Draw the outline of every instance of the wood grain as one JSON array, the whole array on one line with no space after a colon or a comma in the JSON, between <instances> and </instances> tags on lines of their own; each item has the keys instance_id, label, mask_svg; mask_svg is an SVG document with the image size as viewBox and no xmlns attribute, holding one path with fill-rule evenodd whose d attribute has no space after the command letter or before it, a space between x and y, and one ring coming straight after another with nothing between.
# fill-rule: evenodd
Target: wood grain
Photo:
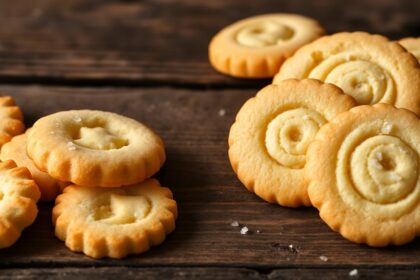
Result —
<instances>
[{"instance_id":1,"label":"wood grain","mask_svg":"<svg viewBox=\"0 0 420 280\"><path fill-rule=\"evenodd\" d=\"M264 269L283 268L365 268L386 267L420 269L420 239L404 246L377 249L351 243L330 230L318 217L317 211L311 208L290 209L265 203L243 187L232 171L227 158L227 140L228 130L237 111L244 101L255 94L255 90L185 90L169 88L147 89L115 88L94 88L23 86L0 86L0 92L12 95L23 109L28 126L42 116L60 110L83 108L98 109L117 112L144 122L161 134L166 144L168 159L157 177L163 184L171 188L179 205L179 217L176 230L165 243L140 256L135 256L122 260L96 260L68 251L63 243L54 238L50 214L52 204L40 204L41 211L36 223L25 231L19 242L9 249L0 251L0 267L54 267L70 266L85 267L96 266L222 266ZM251 234L241 235L238 228L230 225L234 219L250 228ZM328 262L321 261L320 256L327 256ZM225 115L218 115L221 109L225 110Z\"/></svg>"},{"instance_id":2,"label":"wood grain","mask_svg":"<svg viewBox=\"0 0 420 280\"><path fill-rule=\"evenodd\" d=\"M381 33L396 39L408 36L420 36L419 1L374 0L370 1L358 0L339 2L332 0L302 0L298 1L288 0L277 1L271 0L249 1L245 4L241 1L214 0L210 1L180 0L107 1L89 0L69 0L65 1L43 0L14 0L12 5L10 1L0 1L0 23L4 28L0 28L0 81L54 83L103 83L114 85L126 84L141 85L169 85L241 86L253 86L253 82L229 78L215 72L207 62L207 46L212 36L223 27L239 19L257 14L278 12L297 13L317 18L330 32L363 30L374 33Z\"/></svg>"}]
</instances>

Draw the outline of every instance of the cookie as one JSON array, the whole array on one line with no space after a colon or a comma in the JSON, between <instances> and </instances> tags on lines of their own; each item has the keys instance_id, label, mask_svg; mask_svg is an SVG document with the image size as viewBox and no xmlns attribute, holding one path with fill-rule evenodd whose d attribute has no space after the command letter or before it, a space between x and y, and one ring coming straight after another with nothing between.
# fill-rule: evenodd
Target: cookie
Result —
<instances>
[{"instance_id":1,"label":"cookie","mask_svg":"<svg viewBox=\"0 0 420 280\"><path fill-rule=\"evenodd\" d=\"M355 105L355 101L350 97L346 95L337 87L314 80L286 80L276 85L270 85L261 90L257 95L246 102L237 114L235 123L231 127L229 137L229 158L232 166L238 177L248 190L254 192L263 199L271 203L276 202L283 206L295 207L303 205L309 206L310 202L307 192L307 186L303 178L306 159L306 149L320 127L339 113L350 109Z\"/></svg>"},{"instance_id":2,"label":"cookie","mask_svg":"<svg viewBox=\"0 0 420 280\"><path fill-rule=\"evenodd\" d=\"M420 62L420 37L417 38L407 38L401 39L401 40L397 42L401 45L416 57L419 62Z\"/></svg>"},{"instance_id":3,"label":"cookie","mask_svg":"<svg viewBox=\"0 0 420 280\"><path fill-rule=\"evenodd\" d=\"M74 185L66 187L63 193L57 197L55 206L53 210L53 222L55 226L55 233L58 238L63 241L70 250L83 253L94 258L108 257L113 258L122 258L130 254L138 254L148 250L150 246L154 246L162 243L167 235L175 229L175 220L177 216L177 206L170 190L161 186L157 180L149 179L139 184L117 188L86 188Z\"/></svg>"},{"instance_id":4,"label":"cookie","mask_svg":"<svg viewBox=\"0 0 420 280\"><path fill-rule=\"evenodd\" d=\"M219 72L236 77L247 78L262 78L273 77L278 71L281 65L285 59L293 54L297 49L306 44L323 35L325 32L318 22L313 19L299 15L291 14L268 14L251 17L241 20L223 29L213 37L209 46L209 60L213 67Z\"/></svg>"},{"instance_id":5,"label":"cookie","mask_svg":"<svg viewBox=\"0 0 420 280\"><path fill-rule=\"evenodd\" d=\"M29 170L23 167L17 167L13 161L0 162L0 249L3 248L9 247L15 243L25 228L33 223L37 215L38 211L36 204L40 197L40 193L36 184L32 179Z\"/></svg>"},{"instance_id":6,"label":"cookie","mask_svg":"<svg viewBox=\"0 0 420 280\"><path fill-rule=\"evenodd\" d=\"M11 141L7 143L2 146L0 156L0 160L4 161L7 160L12 160L20 167L26 167L30 172L34 180L38 186L41 192L41 196L40 200L45 201L53 201L56 197L68 183L61 182L53 178L47 173L41 171L35 166L33 162L28 156L26 151L27 133L13 137Z\"/></svg>"},{"instance_id":7,"label":"cookie","mask_svg":"<svg viewBox=\"0 0 420 280\"><path fill-rule=\"evenodd\" d=\"M404 109L399 109L387 104L377 104L373 106L367 105L356 107L347 112L342 113L320 129L315 139L308 149L305 170L305 175L309 182L308 192L313 205L319 209L321 218L335 231L339 232L344 237L356 243L365 243L371 246L385 246L391 244L400 245L410 241L420 234L420 182L419 178L420 132L420 119L413 113Z\"/></svg>"},{"instance_id":8,"label":"cookie","mask_svg":"<svg viewBox=\"0 0 420 280\"><path fill-rule=\"evenodd\" d=\"M165 154L163 142L153 131L137 121L114 113L88 110L74 110L56 113L39 119L28 133L27 146L27 153L37 167L59 181L72 182L78 185L87 186L116 187L140 182L156 173L162 165L165 159Z\"/></svg>"},{"instance_id":9,"label":"cookie","mask_svg":"<svg viewBox=\"0 0 420 280\"><path fill-rule=\"evenodd\" d=\"M24 133L25 127L23 121L23 115L19 107L15 103L12 97L8 96L2 96L0 99L0 147L11 140L13 136L18 135Z\"/></svg>"},{"instance_id":10,"label":"cookie","mask_svg":"<svg viewBox=\"0 0 420 280\"><path fill-rule=\"evenodd\" d=\"M346 93L354 97L359 104L371 105L378 103L386 103L401 108L406 108L416 113L420 113L420 68L416 59L396 42L392 42L382 36L359 32L353 33L339 33L321 38L299 49L294 55L285 62L273 82L277 83L283 79L294 78L300 79L305 78L312 78L337 85Z\"/></svg>"}]
</instances>

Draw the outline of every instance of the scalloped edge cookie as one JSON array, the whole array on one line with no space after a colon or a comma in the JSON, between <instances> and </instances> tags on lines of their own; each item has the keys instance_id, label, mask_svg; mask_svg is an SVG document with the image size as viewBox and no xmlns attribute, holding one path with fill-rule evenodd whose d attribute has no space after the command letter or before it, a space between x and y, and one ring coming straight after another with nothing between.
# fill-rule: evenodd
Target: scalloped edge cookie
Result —
<instances>
[{"instance_id":1,"label":"scalloped edge cookie","mask_svg":"<svg viewBox=\"0 0 420 280\"><path fill-rule=\"evenodd\" d=\"M23 122L23 115L20 109L16 104L14 100L11 96L0 96L0 120L1 118L0 125L0 147L11 140L15 136L24 133L25 129L25 126Z\"/></svg>"},{"instance_id":2,"label":"scalloped edge cookie","mask_svg":"<svg viewBox=\"0 0 420 280\"><path fill-rule=\"evenodd\" d=\"M404 47L404 48L415 56L420 63L420 37L415 38L411 37L407 38L404 38L399 40L398 43Z\"/></svg>"}]
</instances>

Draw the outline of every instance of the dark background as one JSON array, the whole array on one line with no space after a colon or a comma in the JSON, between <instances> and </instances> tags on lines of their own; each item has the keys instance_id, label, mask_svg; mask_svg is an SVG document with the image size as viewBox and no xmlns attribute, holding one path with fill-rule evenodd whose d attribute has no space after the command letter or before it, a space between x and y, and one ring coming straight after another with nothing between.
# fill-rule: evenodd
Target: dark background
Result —
<instances>
[{"instance_id":1,"label":"dark background","mask_svg":"<svg viewBox=\"0 0 420 280\"><path fill-rule=\"evenodd\" d=\"M311 208L290 209L265 203L243 187L231 169L227 156L227 137L229 128L240 106L270 80L239 80L217 74L207 62L207 46L212 36L220 29L238 19L261 13L284 12L297 13L313 17L321 22L329 33L360 30L387 35L393 39L409 36L420 36L420 1L363 0L341 1L240 1L214 0L210 1L186 0L182 1L160 0L151 1L45 0L2 0L0 4L0 93L14 97L23 110L28 126L46 114L67 109L88 108L117 112L144 122L161 134L166 144L168 160L157 176L162 183L172 189L179 204L179 217L176 231L161 245L144 254L120 260L93 260L81 254L72 253L54 237L50 214L52 203L41 203L39 216L35 224L26 230L20 240L12 248L0 251L0 280L12 277L34 278L119 277L142 278L193 278L208 279L249 278L262 279L266 278L303 279L319 277L337 279L349 277L350 270L358 269L358 278L418 278L420 274L420 242L418 238L408 245L378 249L351 243L332 231L319 219L317 211ZM239 229L229 225L235 220L250 228L251 234L241 236ZM319 256L327 256L327 262L321 260Z\"/></svg>"}]
</instances>

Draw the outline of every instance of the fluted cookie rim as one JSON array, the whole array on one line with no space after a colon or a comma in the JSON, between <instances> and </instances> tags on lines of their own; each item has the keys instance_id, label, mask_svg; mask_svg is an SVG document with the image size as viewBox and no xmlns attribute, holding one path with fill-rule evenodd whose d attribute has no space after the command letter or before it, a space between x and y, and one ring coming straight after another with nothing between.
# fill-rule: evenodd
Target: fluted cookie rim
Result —
<instances>
[{"instance_id":1,"label":"fluted cookie rim","mask_svg":"<svg viewBox=\"0 0 420 280\"><path fill-rule=\"evenodd\" d=\"M2 131L0 131L0 147L11 140L14 136L19 135L25 132L25 126L23 122L24 119L23 114L20 108L16 103L12 96L0 96L0 109L5 109L12 110L8 114L7 118L2 118L2 123L5 124Z\"/></svg>"},{"instance_id":2,"label":"fluted cookie rim","mask_svg":"<svg viewBox=\"0 0 420 280\"><path fill-rule=\"evenodd\" d=\"M115 113L96 110L71 110L58 112L44 117L35 122L28 134L27 151L28 155L33 161L37 168L60 181L69 182L88 187L92 186L111 187L134 184L150 177L158 171L165 161L165 151L162 139L151 129L138 121ZM86 122L85 128L92 128L101 127L112 136L120 136L126 140L125 144L121 147L104 150L82 146L76 143L77 133L81 133L81 126ZM99 125L94 124L99 120Z\"/></svg>"}]
</instances>

